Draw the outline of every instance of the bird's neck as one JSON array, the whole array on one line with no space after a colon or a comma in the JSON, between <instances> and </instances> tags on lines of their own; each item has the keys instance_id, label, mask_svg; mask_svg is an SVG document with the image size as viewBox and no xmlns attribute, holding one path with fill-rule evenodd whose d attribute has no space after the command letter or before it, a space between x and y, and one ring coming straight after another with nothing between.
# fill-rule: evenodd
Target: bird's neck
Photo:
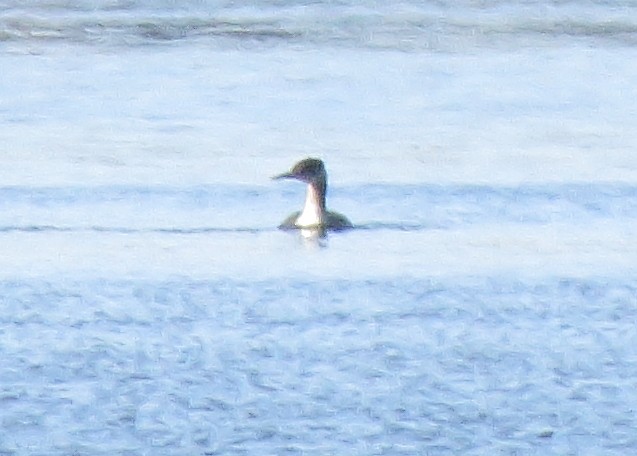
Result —
<instances>
[{"instance_id":1,"label":"bird's neck","mask_svg":"<svg viewBox=\"0 0 637 456\"><path fill-rule=\"evenodd\" d=\"M320 179L316 181L308 184L305 203L303 210L296 222L298 226L315 226L323 224L326 207L326 179Z\"/></svg>"}]
</instances>

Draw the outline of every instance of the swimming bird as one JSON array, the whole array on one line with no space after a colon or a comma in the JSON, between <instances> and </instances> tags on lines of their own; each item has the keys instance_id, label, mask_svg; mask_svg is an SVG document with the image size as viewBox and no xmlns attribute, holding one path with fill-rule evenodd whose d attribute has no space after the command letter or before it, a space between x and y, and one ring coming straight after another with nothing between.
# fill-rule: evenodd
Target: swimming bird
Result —
<instances>
[{"instance_id":1,"label":"swimming bird","mask_svg":"<svg viewBox=\"0 0 637 456\"><path fill-rule=\"evenodd\" d=\"M315 229L320 231L331 230L342 230L354 227L344 215L326 209L327 175L323 161L316 158L306 158L295 164L290 171L273 177L273 179L296 179L308 184L304 209L293 213L280 224L279 229Z\"/></svg>"}]
</instances>

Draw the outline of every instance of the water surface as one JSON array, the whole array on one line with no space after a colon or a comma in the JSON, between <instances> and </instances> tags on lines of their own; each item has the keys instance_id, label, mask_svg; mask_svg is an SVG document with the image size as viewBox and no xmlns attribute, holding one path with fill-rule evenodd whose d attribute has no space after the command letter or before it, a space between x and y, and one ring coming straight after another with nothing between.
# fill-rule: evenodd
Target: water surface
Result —
<instances>
[{"instance_id":1,"label":"water surface","mask_svg":"<svg viewBox=\"0 0 637 456\"><path fill-rule=\"evenodd\" d=\"M633 2L372 2L90 2L57 0L42 2L0 2L0 303L0 454L32 455L431 454L628 454L635 451L636 269L637 168L636 145L637 14ZM303 203L303 185L269 180L305 156L323 157L330 176L329 205L354 221L356 229L316 241L275 229L279 222Z\"/></svg>"}]
</instances>

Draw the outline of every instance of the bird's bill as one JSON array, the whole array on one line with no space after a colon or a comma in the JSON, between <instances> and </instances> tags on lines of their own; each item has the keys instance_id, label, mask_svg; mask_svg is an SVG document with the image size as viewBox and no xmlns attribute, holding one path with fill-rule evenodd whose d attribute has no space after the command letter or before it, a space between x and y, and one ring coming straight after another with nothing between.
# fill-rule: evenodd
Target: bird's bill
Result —
<instances>
[{"instance_id":1,"label":"bird's bill","mask_svg":"<svg viewBox=\"0 0 637 456\"><path fill-rule=\"evenodd\" d=\"M288 179L293 179L297 178L297 176L291 172L286 172L272 177L273 180Z\"/></svg>"}]
</instances>

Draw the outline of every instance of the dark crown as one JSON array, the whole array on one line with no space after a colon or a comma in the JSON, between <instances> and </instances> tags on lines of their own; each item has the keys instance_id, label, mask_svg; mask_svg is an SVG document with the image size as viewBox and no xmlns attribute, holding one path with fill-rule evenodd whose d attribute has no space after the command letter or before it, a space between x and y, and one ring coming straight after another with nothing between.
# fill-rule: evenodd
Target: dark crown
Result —
<instances>
[{"instance_id":1,"label":"dark crown","mask_svg":"<svg viewBox=\"0 0 637 456\"><path fill-rule=\"evenodd\" d=\"M298 177L302 177L306 179L310 179L315 178L323 174L325 171L323 162L319 159L311 158L307 158L295 164L291 171L294 175Z\"/></svg>"}]
</instances>

